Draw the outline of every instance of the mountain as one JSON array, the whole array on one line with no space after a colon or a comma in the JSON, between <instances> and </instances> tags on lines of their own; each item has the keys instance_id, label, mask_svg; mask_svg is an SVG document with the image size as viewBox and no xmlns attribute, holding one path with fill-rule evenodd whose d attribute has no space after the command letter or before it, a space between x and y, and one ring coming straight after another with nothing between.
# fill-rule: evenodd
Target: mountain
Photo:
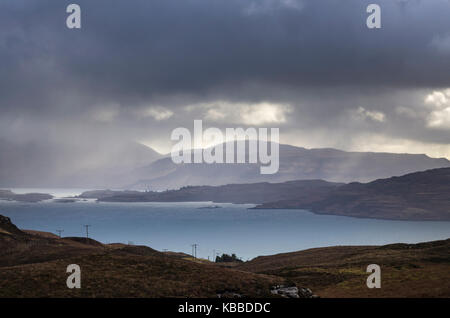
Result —
<instances>
[{"instance_id":1,"label":"mountain","mask_svg":"<svg viewBox=\"0 0 450 318\"><path fill-rule=\"evenodd\" d=\"M443 158L437 159L418 154L408 154L349 152L333 149L308 149L280 144L280 165L278 173L271 175L260 175L260 164L174 164L170 157L160 159L147 166L135 170L132 174L138 181L128 186L127 188L157 190L175 189L190 185L209 185L213 186L237 183L280 182L295 180L319 179L336 182L350 182L355 181L366 182L381 178L403 175L407 173L437 168L450 167L450 161Z\"/></svg>"},{"instance_id":2,"label":"mountain","mask_svg":"<svg viewBox=\"0 0 450 318\"><path fill-rule=\"evenodd\" d=\"M281 183L286 181L320 179L334 182L367 181L435 168L450 167L450 162L446 159L435 159L425 155L405 154L349 152L332 149L308 149L285 145L280 145L280 165L278 173L271 175L261 175L259 164L175 164L170 157L164 157L150 148L138 143L119 141L98 142L94 140L72 141L65 143L41 140L32 142L10 142L0 139L0 188L24 187L109 188L159 191L169 189L176 189L190 185L216 185L271 182ZM248 159L249 150L245 154Z\"/></svg>"},{"instance_id":3,"label":"mountain","mask_svg":"<svg viewBox=\"0 0 450 318\"><path fill-rule=\"evenodd\" d=\"M441 220L450 221L450 167L408 174L403 176L377 180L369 183L352 183L331 189L321 195L312 197L305 195L286 200L280 200L269 203L265 203L257 207L264 209L283 208L306 209L321 214L330 214L360 217L405 220Z\"/></svg>"},{"instance_id":4,"label":"mountain","mask_svg":"<svg viewBox=\"0 0 450 318\"><path fill-rule=\"evenodd\" d=\"M74 188L119 187L136 180L130 177L130 172L141 166L145 166L162 157L161 155L150 148L138 143L117 141L108 143L89 140L75 142L71 141L66 143L54 142L43 140L19 143L0 139L0 187L8 188L15 187L70 187Z\"/></svg>"}]
</instances>

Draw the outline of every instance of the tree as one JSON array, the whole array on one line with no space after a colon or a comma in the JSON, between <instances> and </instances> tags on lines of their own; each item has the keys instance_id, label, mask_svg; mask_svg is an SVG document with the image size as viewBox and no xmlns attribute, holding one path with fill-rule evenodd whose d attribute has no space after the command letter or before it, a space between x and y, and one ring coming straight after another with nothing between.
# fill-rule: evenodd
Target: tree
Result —
<instances>
[{"instance_id":1,"label":"tree","mask_svg":"<svg viewBox=\"0 0 450 318\"><path fill-rule=\"evenodd\" d=\"M216 256L216 258L215 262L217 263L226 262L244 262L241 259L236 256L237 255L233 253L231 256L227 254L222 254L222 256Z\"/></svg>"}]
</instances>

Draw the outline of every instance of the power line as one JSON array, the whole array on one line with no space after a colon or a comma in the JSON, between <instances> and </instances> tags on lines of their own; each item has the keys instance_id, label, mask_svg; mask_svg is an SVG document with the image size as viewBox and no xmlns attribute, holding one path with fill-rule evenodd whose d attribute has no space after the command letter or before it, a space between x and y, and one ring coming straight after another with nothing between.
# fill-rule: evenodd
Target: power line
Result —
<instances>
[{"instance_id":1,"label":"power line","mask_svg":"<svg viewBox=\"0 0 450 318\"><path fill-rule=\"evenodd\" d=\"M86 237L88 240L89 236L89 232L88 228L92 225L84 225L84 226L86 229Z\"/></svg>"},{"instance_id":2,"label":"power line","mask_svg":"<svg viewBox=\"0 0 450 318\"><path fill-rule=\"evenodd\" d=\"M64 233L64 230L56 230L56 232L58 232L60 238L63 236L61 235L63 231Z\"/></svg>"},{"instance_id":3,"label":"power line","mask_svg":"<svg viewBox=\"0 0 450 318\"><path fill-rule=\"evenodd\" d=\"M192 255L196 260L197 256L197 248L198 244L193 244L191 245L192 247Z\"/></svg>"}]
</instances>

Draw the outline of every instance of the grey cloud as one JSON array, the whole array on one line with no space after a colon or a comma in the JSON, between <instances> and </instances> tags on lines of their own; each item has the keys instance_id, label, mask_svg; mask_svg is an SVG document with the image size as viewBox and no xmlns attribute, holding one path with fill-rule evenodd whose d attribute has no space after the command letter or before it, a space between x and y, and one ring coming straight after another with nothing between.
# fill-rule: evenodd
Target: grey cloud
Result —
<instances>
[{"instance_id":1,"label":"grey cloud","mask_svg":"<svg viewBox=\"0 0 450 318\"><path fill-rule=\"evenodd\" d=\"M414 1L379 0L382 10L382 30L370 30L365 27L367 0L277 0L191 0L75 1L82 7L82 30L68 30L65 26L65 6L74 1L29 0L3 0L0 4L0 85L1 136L13 139L21 135L32 137L37 135L66 140L84 137L167 140L173 127L188 126L203 112L185 112L186 105L224 100L233 103L257 104L263 102L290 104L293 108L282 128L289 133L297 129L327 132L334 129L336 138L361 133L382 134L425 142L448 143L446 132L426 128L423 117L414 118L398 111L399 107L421 111L424 96L431 90L450 87L450 58L444 54L450 23L448 16L450 5L448 0ZM384 122L350 121L349 114L360 107L387 115ZM166 120L158 120L153 116L136 117L135 112L147 107L162 107L172 113Z\"/></svg>"},{"instance_id":2,"label":"grey cloud","mask_svg":"<svg viewBox=\"0 0 450 318\"><path fill-rule=\"evenodd\" d=\"M436 48L438 51L444 54L450 54L450 35L445 35L447 36L435 36L430 43L432 47Z\"/></svg>"}]
</instances>

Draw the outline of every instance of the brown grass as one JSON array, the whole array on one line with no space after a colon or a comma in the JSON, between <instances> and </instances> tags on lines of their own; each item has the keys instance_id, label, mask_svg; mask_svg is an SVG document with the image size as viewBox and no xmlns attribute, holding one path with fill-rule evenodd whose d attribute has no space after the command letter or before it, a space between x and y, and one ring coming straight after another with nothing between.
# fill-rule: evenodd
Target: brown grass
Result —
<instances>
[{"instance_id":1,"label":"brown grass","mask_svg":"<svg viewBox=\"0 0 450 318\"><path fill-rule=\"evenodd\" d=\"M99 242L82 238L58 238L41 232L22 232L16 229L11 233L3 229L0 233L0 297L217 297L218 293L231 292L250 297L271 297L270 286L282 284L294 284L312 289L314 293L322 297L450 297L450 240L413 244L394 244L383 246L343 246L311 249L304 251L259 257L247 263L219 264L190 257L186 254L169 252L161 253L148 247L119 244L104 245ZM367 289L366 284L367 274L365 270L368 264L381 265L382 289ZM68 289L66 285L67 274L66 269L69 264L77 264L81 266L82 289Z\"/></svg>"},{"instance_id":2,"label":"brown grass","mask_svg":"<svg viewBox=\"0 0 450 318\"><path fill-rule=\"evenodd\" d=\"M75 257L35 264L31 264L8 267L3 267L0 272L0 297L217 297L217 293L225 291L233 291L247 296L260 297L269 296L270 286L284 282L282 278L227 269L173 258L156 253L152 255L137 255L118 250L86 256ZM70 290L66 286L66 267L70 264L80 264L82 275L82 288Z\"/></svg>"},{"instance_id":3,"label":"brown grass","mask_svg":"<svg viewBox=\"0 0 450 318\"><path fill-rule=\"evenodd\" d=\"M257 258L238 267L238 269L278 276L282 277L300 286L307 286L322 297L450 297L450 240L416 244L395 244L378 247L374 246L347 246L312 249L304 251ZM369 289L366 285L367 276L366 269L368 264L378 264L381 268L382 289Z\"/></svg>"}]
</instances>

